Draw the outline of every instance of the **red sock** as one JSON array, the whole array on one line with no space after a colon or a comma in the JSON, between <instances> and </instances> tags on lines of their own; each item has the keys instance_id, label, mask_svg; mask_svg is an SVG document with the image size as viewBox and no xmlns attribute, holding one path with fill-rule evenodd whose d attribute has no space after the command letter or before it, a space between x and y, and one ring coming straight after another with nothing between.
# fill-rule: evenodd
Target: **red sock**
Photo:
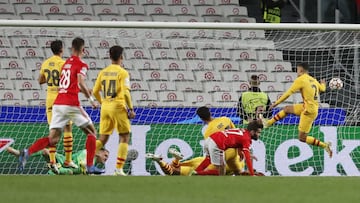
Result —
<instances>
[{"instance_id":1,"label":"red sock","mask_svg":"<svg viewBox=\"0 0 360 203\"><path fill-rule=\"evenodd\" d=\"M49 137L44 137L40 138L33 143L28 149L28 154L30 155L41 150L45 148L50 144Z\"/></svg>"},{"instance_id":2,"label":"red sock","mask_svg":"<svg viewBox=\"0 0 360 203\"><path fill-rule=\"evenodd\" d=\"M199 165L195 170L196 172L205 170L211 163L210 158L208 157L206 157Z\"/></svg>"},{"instance_id":3,"label":"red sock","mask_svg":"<svg viewBox=\"0 0 360 203\"><path fill-rule=\"evenodd\" d=\"M210 170L197 171L197 175L217 175L218 176L219 175L219 171L214 169Z\"/></svg>"},{"instance_id":4,"label":"red sock","mask_svg":"<svg viewBox=\"0 0 360 203\"><path fill-rule=\"evenodd\" d=\"M87 157L87 166L89 167L93 165L94 157L95 157L96 147L96 136L92 134L88 134L87 137L86 143Z\"/></svg>"}]
</instances>

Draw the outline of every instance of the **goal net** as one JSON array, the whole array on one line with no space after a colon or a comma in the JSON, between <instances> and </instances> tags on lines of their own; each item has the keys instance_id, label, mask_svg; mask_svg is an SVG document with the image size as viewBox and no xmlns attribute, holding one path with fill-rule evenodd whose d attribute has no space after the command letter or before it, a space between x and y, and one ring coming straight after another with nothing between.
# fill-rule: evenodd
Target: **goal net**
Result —
<instances>
[{"instance_id":1,"label":"goal net","mask_svg":"<svg viewBox=\"0 0 360 203\"><path fill-rule=\"evenodd\" d=\"M112 28L106 27L61 27L7 27L0 32L0 56L1 60L0 89L1 110L0 129L0 174L17 174L17 158L4 150L9 146L20 149L30 146L36 139L49 133L45 110L46 86L38 86L37 79L42 61L51 55L50 42L56 39L62 40L65 46L64 59L70 56L71 39L78 36L84 38L86 46L83 59L90 67L87 78L88 87L92 87L98 71L111 63L108 54L109 46L120 45L125 48L123 66L130 72L132 96L137 116L132 121L132 132L130 149L138 151L136 159L128 162L125 170L134 175L148 175L163 174L157 164L145 159L145 153L155 153L163 156L164 161L172 161L167 149L174 147L181 151L186 159L202 156L203 137L201 133L203 124L195 113L197 108L205 105L210 107L213 117L228 116L238 127L243 127L242 120L237 114L238 97L249 88L248 80L251 75L257 74L261 82L260 87L273 103L288 88L296 77L296 64L303 62L310 63L310 74L319 80L324 79L328 82L332 77L340 78L345 86L340 90L328 90L320 96L320 110L310 134L320 140L333 142L334 155L331 160L321 148L313 147L299 141L297 128L298 118L290 115L273 126L263 130L260 140L253 142L253 152L257 159L254 163L255 169L269 175L295 176L300 175L359 175L360 162L359 93L359 37L357 31L345 31L284 29L253 27L244 27L247 25L216 26L206 29L182 26L181 29L161 27L151 29L151 23L145 27L123 28L119 23ZM118 136L114 132L106 146L110 151L110 158L107 164L107 174L112 174L116 160ZM46 173L45 162L41 157L31 157L23 173L30 174ZM78 128L74 127L74 152L84 149L85 136ZM84 97L80 96L81 101L98 129L99 119L99 110L91 108ZM282 106L302 102L301 95L297 92L271 113L277 113ZM63 144L59 141L58 152L63 154Z\"/></svg>"}]
</instances>

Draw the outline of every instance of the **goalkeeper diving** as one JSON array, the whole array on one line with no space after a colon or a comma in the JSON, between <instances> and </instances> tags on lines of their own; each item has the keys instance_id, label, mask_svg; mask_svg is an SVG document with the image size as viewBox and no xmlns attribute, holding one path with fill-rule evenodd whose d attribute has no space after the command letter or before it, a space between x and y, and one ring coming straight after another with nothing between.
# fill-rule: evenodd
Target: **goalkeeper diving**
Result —
<instances>
[{"instance_id":1,"label":"goalkeeper diving","mask_svg":"<svg viewBox=\"0 0 360 203\"><path fill-rule=\"evenodd\" d=\"M56 162L59 169L59 175L77 175L86 174L86 158L87 154L86 149L84 149L72 154L72 159L74 163L79 168L69 168L63 167L66 159L64 155L59 153L55 153ZM98 175L105 173L105 164L107 160L109 155L109 151L105 148L101 148L96 154L94 158L94 165L96 169L94 173ZM49 149L44 149L35 153L31 154L31 157L37 157L42 156L45 160L47 164L48 170L48 175L58 175L52 171L49 157L50 153L49 154ZM20 155L20 151L11 147L7 147L6 151L11 154L17 157Z\"/></svg>"}]
</instances>

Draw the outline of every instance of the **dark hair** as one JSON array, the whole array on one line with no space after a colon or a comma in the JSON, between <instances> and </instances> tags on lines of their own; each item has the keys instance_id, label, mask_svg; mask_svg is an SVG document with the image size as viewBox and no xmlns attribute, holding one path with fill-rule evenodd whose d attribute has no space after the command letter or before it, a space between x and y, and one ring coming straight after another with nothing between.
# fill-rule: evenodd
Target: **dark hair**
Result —
<instances>
[{"instance_id":1,"label":"dark hair","mask_svg":"<svg viewBox=\"0 0 360 203\"><path fill-rule=\"evenodd\" d=\"M102 149L101 147L99 151L105 151L109 153L109 150L105 149L107 148L102 147Z\"/></svg>"},{"instance_id":2,"label":"dark hair","mask_svg":"<svg viewBox=\"0 0 360 203\"><path fill-rule=\"evenodd\" d=\"M109 51L110 58L114 61L120 60L118 59L121 57L123 53L123 48L120 46L112 46Z\"/></svg>"},{"instance_id":3,"label":"dark hair","mask_svg":"<svg viewBox=\"0 0 360 203\"><path fill-rule=\"evenodd\" d=\"M308 71L309 69L309 65L306 63L300 63L296 66L299 66L303 68L304 70Z\"/></svg>"},{"instance_id":4,"label":"dark hair","mask_svg":"<svg viewBox=\"0 0 360 203\"><path fill-rule=\"evenodd\" d=\"M203 107L199 107L196 112L197 115L203 120L210 120L211 116L211 114L209 108L205 106L201 106Z\"/></svg>"},{"instance_id":5,"label":"dark hair","mask_svg":"<svg viewBox=\"0 0 360 203\"><path fill-rule=\"evenodd\" d=\"M247 127L247 130L252 131L252 130L257 131L260 127L262 130L263 126L263 125L261 121L259 120L255 120L250 122L249 123Z\"/></svg>"},{"instance_id":6,"label":"dark hair","mask_svg":"<svg viewBox=\"0 0 360 203\"><path fill-rule=\"evenodd\" d=\"M55 40L51 42L50 46L51 50L53 53L53 54L57 55L61 53L62 51L63 46L63 42L60 40Z\"/></svg>"},{"instance_id":7,"label":"dark hair","mask_svg":"<svg viewBox=\"0 0 360 203\"><path fill-rule=\"evenodd\" d=\"M79 37L75 37L77 38L73 39L72 44L72 48L76 51L81 51L81 50L85 43L84 39L83 39Z\"/></svg>"},{"instance_id":8,"label":"dark hair","mask_svg":"<svg viewBox=\"0 0 360 203\"><path fill-rule=\"evenodd\" d=\"M250 86L253 87L257 87L261 84L260 83L259 79L257 75L251 75L249 82Z\"/></svg>"}]
</instances>

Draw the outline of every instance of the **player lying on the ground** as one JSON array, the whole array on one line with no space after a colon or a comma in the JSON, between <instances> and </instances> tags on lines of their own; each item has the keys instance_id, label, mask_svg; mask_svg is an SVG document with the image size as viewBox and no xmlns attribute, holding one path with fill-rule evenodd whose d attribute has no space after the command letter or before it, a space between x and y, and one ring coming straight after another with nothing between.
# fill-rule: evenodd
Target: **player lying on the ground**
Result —
<instances>
[{"instance_id":1,"label":"player lying on the ground","mask_svg":"<svg viewBox=\"0 0 360 203\"><path fill-rule=\"evenodd\" d=\"M209 138L205 140L204 149L205 154L206 158L204 160L197 168L194 172L195 175L225 175L224 151L229 148L240 148L244 154L247 167L251 176L255 175L252 163L250 149L251 144L252 140L258 140L263 126L262 122L260 121L253 121L249 123L246 129L231 129L219 132L213 133ZM211 164L215 165L215 169L210 169L206 168Z\"/></svg>"},{"instance_id":2,"label":"player lying on the ground","mask_svg":"<svg viewBox=\"0 0 360 203\"><path fill-rule=\"evenodd\" d=\"M77 168L69 168L63 167L64 164L66 160L64 155L57 153L55 153L56 162L58 166L58 173L54 173L51 166L49 156L49 151L48 149L44 149L42 150L32 154L31 157L43 156L43 157L48 164L47 165L49 169L48 174L55 175L59 174L60 175L74 175L85 174L86 172L86 155L87 157L86 149L77 152L73 154L72 155L72 159ZM93 173L96 174L101 174L105 172L105 163L107 160L109 155L109 151L107 149L103 148L96 153L94 160L94 166L98 169ZM7 147L7 152L16 156L17 158L20 154L20 151L11 147Z\"/></svg>"},{"instance_id":3,"label":"player lying on the ground","mask_svg":"<svg viewBox=\"0 0 360 203\"><path fill-rule=\"evenodd\" d=\"M197 168L205 159L205 157L196 157L192 159L184 161L179 161L183 159L183 155L175 149L170 147L169 152L173 157L173 159L170 164L164 161L163 161L161 156L150 153L146 153L146 158L150 159L157 163L161 168L161 169L166 175L170 175L174 176L178 175L185 176L189 176L194 170L195 172ZM238 173L237 173L232 170L226 164L226 174L229 175L249 175L249 171L245 171ZM244 160L244 153L239 153L241 154L240 158L241 168L243 170L245 165ZM214 165L210 164L207 168L208 169L215 169ZM262 176L265 175L260 172L255 172L255 175L260 176ZM252 156L251 159L257 160L255 156Z\"/></svg>"}]
</instances>

